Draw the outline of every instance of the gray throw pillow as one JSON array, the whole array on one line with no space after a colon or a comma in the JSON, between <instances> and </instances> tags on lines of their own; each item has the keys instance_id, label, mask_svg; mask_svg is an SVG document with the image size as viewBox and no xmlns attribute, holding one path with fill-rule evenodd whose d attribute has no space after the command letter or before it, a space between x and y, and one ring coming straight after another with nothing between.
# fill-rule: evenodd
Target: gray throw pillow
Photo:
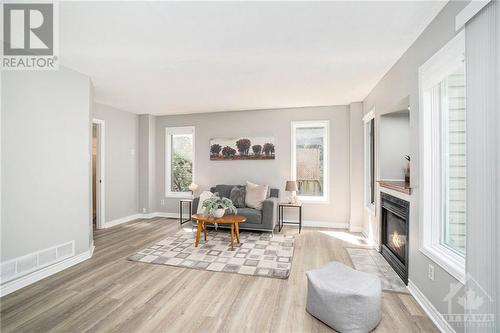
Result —
<instances>
[{"instance_id":1,"label":"gray throw pillow","mask_svg":"<svg viewBox=\"0 0 500 333\"><path fill-rule=\"evenodd\" d=\"M244 208L245 206L245 195L246 191L245 187L241 186L235 186L231 189L230 193L229 198L232 201L236 208Z\"/></svg>"}]
</instances>

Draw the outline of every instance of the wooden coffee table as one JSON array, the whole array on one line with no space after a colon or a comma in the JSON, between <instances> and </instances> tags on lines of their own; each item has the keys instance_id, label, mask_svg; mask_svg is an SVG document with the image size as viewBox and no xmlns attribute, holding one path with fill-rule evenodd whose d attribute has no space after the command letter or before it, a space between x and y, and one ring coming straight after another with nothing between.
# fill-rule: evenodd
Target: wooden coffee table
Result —
<instances>
[{"instance_id":1,"label":"wooden coffee table","mask_svg":"<svg viewBox=\"0 0 500 333\"><path fill-rule=\"evenodd\" d=\"M239 223L242 223L246 221L246 217L239 215L226 215L220 218L216 218L205 216L201 214L194 214L190 217L197 222L197 230L195 242L195 246L196 248L199 244L201 232L203 228L204 234L204 238L207 242L207 238L206 223L231 224L231 239L230 243L231 247L231 250L234 250L233 243L234 245L234 234L236 231L236 239L239 245L240 242L239 237Z\"/></svg>"}]
</instances>

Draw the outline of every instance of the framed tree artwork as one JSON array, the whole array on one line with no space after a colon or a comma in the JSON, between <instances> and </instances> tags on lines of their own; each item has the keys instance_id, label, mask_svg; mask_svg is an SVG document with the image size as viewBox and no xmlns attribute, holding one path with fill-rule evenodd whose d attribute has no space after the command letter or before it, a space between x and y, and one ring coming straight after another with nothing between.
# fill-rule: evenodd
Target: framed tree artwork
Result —
<instances>
[{"instance_id":1,"label":"framed tree artwork","mask_svg":"<svg viewBox=\"0 0 500 333\"><path fill-rule=\"evenodd\" d=\"M270 160L275 159L275 150L274 137L240 137L238 138L214 138L210 140L210 160Z\"/></svg>"}]
</instances>

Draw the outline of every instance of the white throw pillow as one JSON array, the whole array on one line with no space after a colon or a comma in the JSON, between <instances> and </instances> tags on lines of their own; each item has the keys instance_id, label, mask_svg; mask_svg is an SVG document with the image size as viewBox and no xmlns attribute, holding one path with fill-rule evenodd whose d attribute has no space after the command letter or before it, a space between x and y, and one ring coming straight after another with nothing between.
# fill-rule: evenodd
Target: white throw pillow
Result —
<instances>
[{"instance_id":1,"label":"white throw pillow","mask_svg":"<svg viewBox=\"0 0 500 333\"><path fill-rule=\"evenodd\" d=\"M203 191L200 195L197 210L197 214L202 214L204 213L203 202L208 199L212 197L214 195L212 192L208 191Z\"/></svg>"},{"instance_id":2,"label":"white throw pillow","mask_svg":"<svg viewBox=\"0 0 500 333\"><path fill-rule=\"evenodd\" d=\"M262 210L262 203L267 197L268 189L268 185L259 185L246 181L246 188L245 205L248 207L260 210Z\"/></svg>"}]
</instances>

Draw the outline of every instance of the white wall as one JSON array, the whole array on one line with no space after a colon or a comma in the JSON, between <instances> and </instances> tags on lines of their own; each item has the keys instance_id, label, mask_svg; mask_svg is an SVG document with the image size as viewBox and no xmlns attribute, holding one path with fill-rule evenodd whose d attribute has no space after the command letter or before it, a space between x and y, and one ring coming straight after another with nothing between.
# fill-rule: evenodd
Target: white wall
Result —
<instances>
[{"instance_id":1,"label":"white wall","mask_svg":"<svg viewBox=\"0 0 500 333\"><path fill-rule=\"evenodd\" d=\"M381 180L404 180L404 168L406 165L405 155L410 155L410 117L408 112L399 112L395 113L385 114L380 117L379 132L379 147L380 177Z\"/></svg>"},{"instance_id":2,"label":"white wall","mask_svg":"<svg viewBox=\"0 0 500 333\"><path fill-rule=\"evenodd\" d=\"M93 118L105 120L105 222L109 222L121 218L139 213L138 207L139 195L139 166L138 162L139 158L139 116L131 113L98 103L94 103L93 108Z\"/></svg>"},{"instance_id":3,"label":"white wall","mask_svg":"<svg viewBox=\"0 0 500 333\"><path fill-rule=\"evenodd\" d=\"M91 230L90 219L90 133L89 128L91 87L89 78L79 73L61 67L59 71L32 71L2 72L2 88L1 141L2 149L1 164L2 200L1 223L1 262L70 241L75 241L75 255L88 250Z\"/></svg>"},{"instance_id":4,"label":"white wall","mask_svg":"<svg viewBox=\"0 0 500 333\"><path fill-rule=\"evenodd\" d=\"M350 217L349 140L350 117L348 106L328 106L326 107L312 107L266 110L244 111L168 116L160 116L156 118L156 197L157 211L172 213L178 213L178 199L165 197L165 128L176 126L195 126L195 182L200 185L200 190L205 190L216 184L244 184L246 180L277 187L283 192L286 180L290 179L291 169L290 155L291 151L291 120L330 120L330 184L330 202L326 204L306 204L303 209L303 220L308 221L318 221L332 226L341 224L347 226ZM209 139L217 137L265 136L275 136L276 152L276 159L263 161L209 161ZM161 206L161 200L165 198L165 204Z\"/></svg>"}]
</instances>

